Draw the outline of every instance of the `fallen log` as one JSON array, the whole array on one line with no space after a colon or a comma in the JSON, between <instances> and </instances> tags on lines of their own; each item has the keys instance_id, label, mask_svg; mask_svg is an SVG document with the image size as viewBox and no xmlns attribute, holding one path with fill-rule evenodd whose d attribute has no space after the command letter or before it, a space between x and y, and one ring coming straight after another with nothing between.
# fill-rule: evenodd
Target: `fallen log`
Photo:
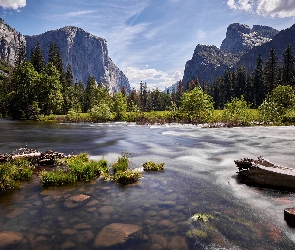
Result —
<instances>
[{"instance_id":1,"label":"fallen log","mask_svg":"<svg viewBox=\"0 0 295 250\"><path fill-rule=\"evenodd\" d=\"M236 160L235 163L238 168L238 173L240 179L245 180L249 183L261 186L266 186L274 188L282 189L295 190L295 169L288 167L284 167L273 163L263 157L259 157L255 160L246 158L240 160Z\"/></svg>"},{"instance_id":2,"label":"fallen log","mask_svg":"<svg viewBox=\"0 0 295 250\"><path fill-rule=\"evenodd\" d=\"M284 211L284 219L289 226L291 227L295 227L295 208L286 208Z\"/></svg>"},{"instance_id":3,"label":"fallen log","mask_svg":"<svg viewBox=\"0 0 295 250\"><path fill-rule=\"evenodd\" d=\"M37 150L33 149L23 148L19 148L21 149L16 150L9 154L6 154L0 153L0 162L6 162L12 160L25 158L32 162L35 166L48 165L52 165L55 163L56 159L59 159L69 157L64 154L65 153L55 152L51 150L48 150L44 152L41 152Z\"/></svg>"}]
</instances>

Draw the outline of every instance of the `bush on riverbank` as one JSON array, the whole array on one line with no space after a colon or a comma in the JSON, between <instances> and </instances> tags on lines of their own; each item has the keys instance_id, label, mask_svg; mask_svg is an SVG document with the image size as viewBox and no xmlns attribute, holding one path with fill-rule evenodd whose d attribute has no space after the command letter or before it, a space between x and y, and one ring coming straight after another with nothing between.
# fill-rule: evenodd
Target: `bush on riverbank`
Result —
<instances>
[{"instance_id":1,"label":"bush on riverbank","mask_svg":"<svg viewBox=\"0 0 295 250\"><path fill-rule=\"evenodd\" d=\"M7 162L1 163L0 164L0 188L3 192L20 187L20 181L26 179L28 179L32 177L33 171L34 166L27 160L25 159L14 159L16 160L11 160Z\"/></svg>"}]
</instances>

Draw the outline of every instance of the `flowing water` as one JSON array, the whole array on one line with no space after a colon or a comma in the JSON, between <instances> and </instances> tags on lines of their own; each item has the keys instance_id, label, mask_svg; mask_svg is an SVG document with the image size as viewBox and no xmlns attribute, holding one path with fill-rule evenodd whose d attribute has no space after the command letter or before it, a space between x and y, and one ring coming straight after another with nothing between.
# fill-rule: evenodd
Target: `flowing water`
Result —
<instances>
[{"instance_id":1,"label":"flowing water","mask_svg":"<svg viewBox=\"0 0 295 250\"><path fill-rule=\"evenodd\" d=\"M234 160L246 157L252 158L262 156L278 164L290 167L295 166L295 127L270 127L224 128L213 129L187 125L139 126L125 123L97 124L60 124L45 122L23 122L0 119L0 152L8 152L25 146L43 151L50 149L68 154L83 152L89 153L92 159L100 159L104 157L111 165L123 151L130 154L131 168L139 168L145 161L165 162L165 170L157 173L143 173L143 177L135 184L124 187L100 178L91 182L62 187L54 187L46 188L41 186L36 175L31 181L22 182L22 188L6 194L0 194L0 237L6 234L17 238L10 249L102 249L106 242L116 238L117 234L99 241L101 230L120 225L137 225L140 230L119 244L111 245L106 249L273 249L295 249L295 229L289 228L283 219L283 210L288 207L295 207L295 195L291 192L283 192L264 188L250 187L237 181ZM209 219L204 221L196 219L196 214L205 214Z\"/></svg>"}]
</instances>

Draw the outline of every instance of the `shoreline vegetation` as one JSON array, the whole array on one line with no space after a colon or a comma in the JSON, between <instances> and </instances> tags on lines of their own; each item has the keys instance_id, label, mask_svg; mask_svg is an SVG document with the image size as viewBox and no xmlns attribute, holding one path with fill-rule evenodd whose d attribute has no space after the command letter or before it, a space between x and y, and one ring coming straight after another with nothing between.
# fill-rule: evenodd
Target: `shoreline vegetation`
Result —
<instances>
[{"instance_id":1,"label":"shoreline vegetation","mask_svg":"<svg viewBox=\"0 0 295 250\"><path fill-rule=\"evenodd\" d=\"M83 181L87 182L102 177L104 180L113 181L119 184L125 185L135 183L142 175L142 171L159 171L164 170L164 163L156 163L151 161L143 163L142 167L137 169L129 169L129 155L125 152L112 164L110 168L107 160L103 158L96 161L90 159L88 153L80 153L76 155L67 155L49 150L43 153L33 149L22 148L9 154L0 153L0 194L21 187L21 181L28 180L34 177L38 177L42 186L60 186L72 184L79 181Z\"/></svg>"}]
</instances>

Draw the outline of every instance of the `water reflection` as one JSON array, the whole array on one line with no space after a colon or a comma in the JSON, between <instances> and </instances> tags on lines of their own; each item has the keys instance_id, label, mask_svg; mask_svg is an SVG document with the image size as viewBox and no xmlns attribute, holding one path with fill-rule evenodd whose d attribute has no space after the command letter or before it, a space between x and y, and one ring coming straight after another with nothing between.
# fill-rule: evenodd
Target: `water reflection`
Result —
<instances>
[{"instance_id":1,"label":"water reflection","mask_svg":"<svg viewBox=\"0 0 295 250\"><path fill-rule=\"evenodd\" d=\"M131 126L125 123L113 124L62 124L23 122L0 120L0 130L5 132L0 135L0 152L7 152L24 145L41 150L52 149L65 152L89 152L93 158L105 157L111 164L122 151L131 153L132 168L138 168L144 161L166 162L166 171L159 173L144 173L144 177L135 185L124 187L100 179L87 183L80 183L72 186L53 188L44 188L40 186L37 176L31 181L23 183L22 189L0 196L0 237L11 232L16 240L13 249L89 249L102 248L99 241L99 236L103 229L111 225L134 225L141 227L139 231L129 236L128 240L117 247L113 246L106 249L294 249L294 230L289 228L283 220L283 208L294 206L294 194L250 187L237 183L233 159L262 155L277 163L290 166L294 161L294 127L287 127L216 129L204 129L194 126ZM197 213L208 214L212 216L208 221L194 221L190 218Z\"/></svg>"}]
</instances>

